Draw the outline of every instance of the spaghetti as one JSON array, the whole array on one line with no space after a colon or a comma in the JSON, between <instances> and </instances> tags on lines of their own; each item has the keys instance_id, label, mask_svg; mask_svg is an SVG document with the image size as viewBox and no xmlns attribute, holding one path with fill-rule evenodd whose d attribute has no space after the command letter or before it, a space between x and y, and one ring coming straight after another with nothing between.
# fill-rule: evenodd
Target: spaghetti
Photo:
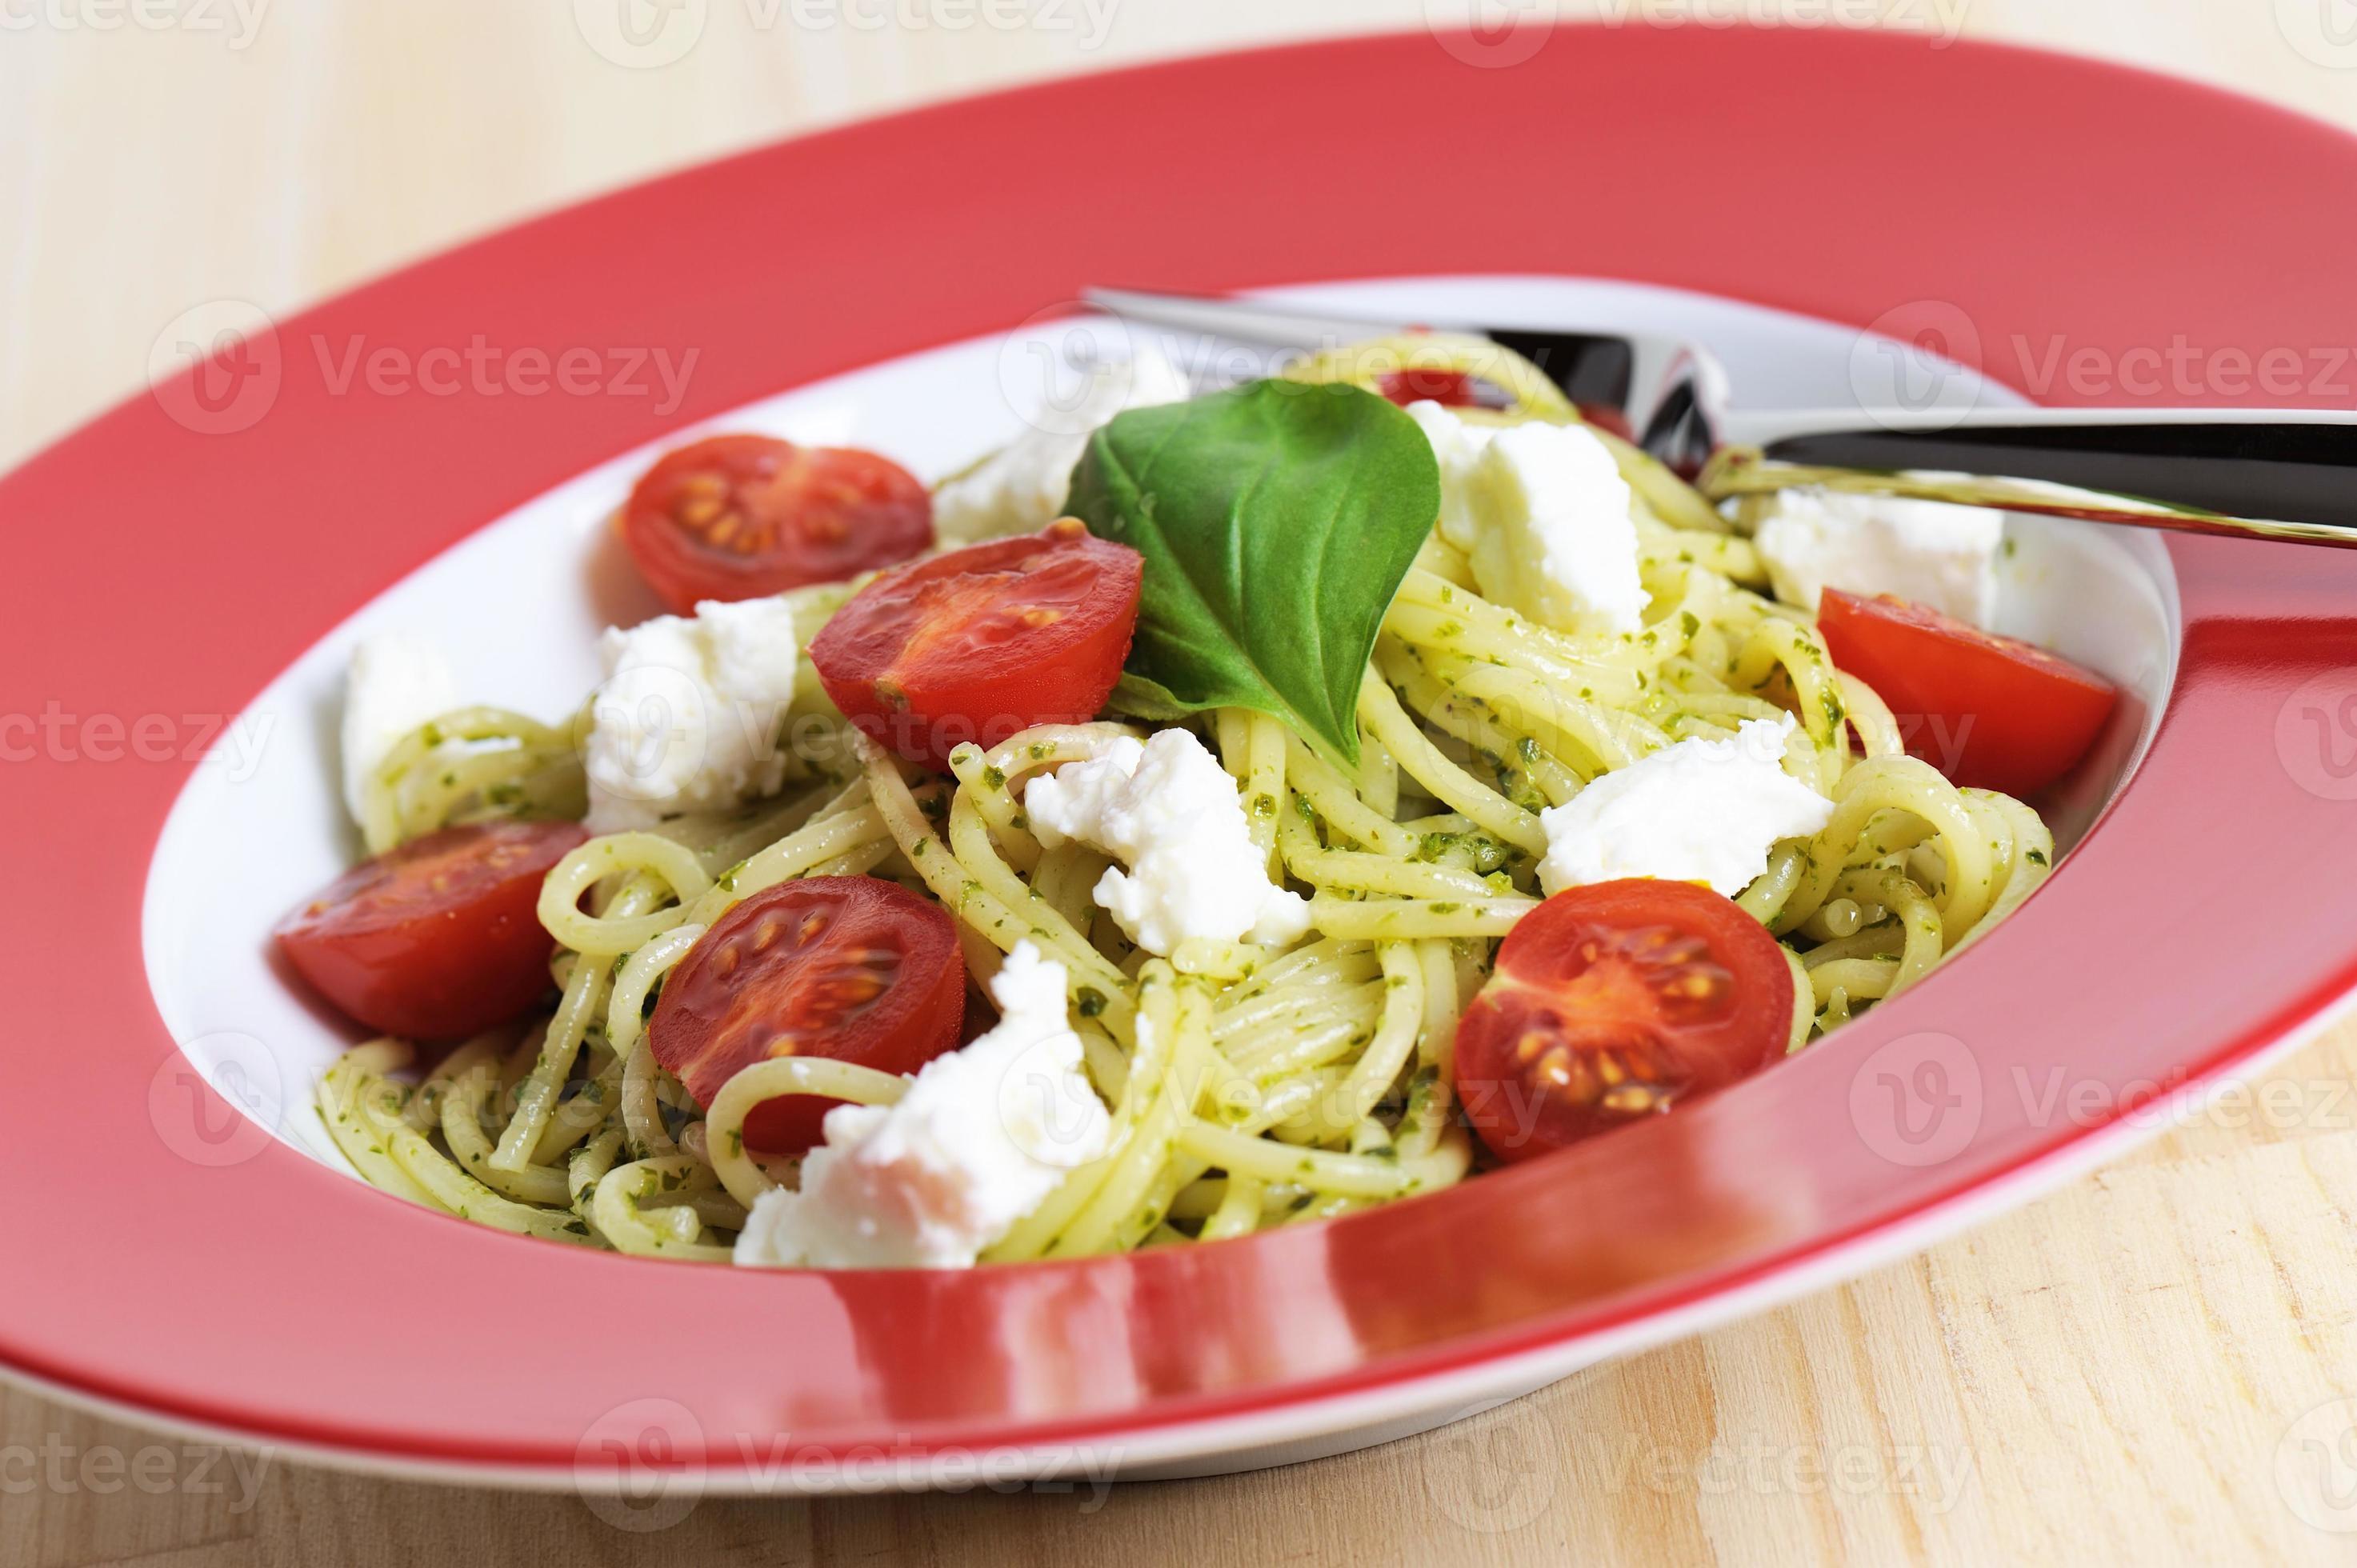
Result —
<instances>
[{"instance_id":1,"label":"spaghetti","mask_svg":"<svg viewBox=\"0 0 2357 1568\"><path fill-rule=\"evenodd\" d=\"M994 746L958 747L946 778L897 760L818 703L798 703L789 789L749 809L592 839L564 856L540 897L560 998L546 1018L465 1042L414 1085L397 1078L406 1047L380 1040L348 1053L320 1089L326 1125L360 1173L385 1190L506 1230L633 1254L718 1262L764 1192L796 1182L796 1162L748 1152L741 1130L752 1106L785 1094L889 1105L907 1080L841 1061L791 1056L746 1068L703 1111L654 1058L645 1021L665 976L734 904L784 881L815 875L879 876L927 893L955 917L970 973L985 983L1019 941L1064 966L1090 1081L1111 1112L1111 1142L982 1255L1001 1262L1199 1243L1329 1217L1458 1182L1477 1155L1452 1101L1452 1050L1459 1015L1489 975L1496 942L1540 903L1541 811L1680 740L1727 738L1746 720L1797 718L1781 766L1832 803L1822 832L1781 843L1736 903L1780 940L1796 978L1792 1049L1910 986L2022 901L2047 873L2054 845L2036 813L2011 798L1957 786L1908 754L1887 704L1834 662L1809 614L1765 596L1766 569L1706 498L1622 441L1609 442L1633 492L1647 618L1637 632L1566 635L1480 596L1465 554L1432 537L1388 611L1358 699L1361 756L1347 768L1264 713L1223 708L1189 722L1250 801L1254 841L1280 881L1309 896L1310 932L1284 950L1192 940L1161 958L1137 950L1089 896L1108 858L1075 841L1043 846L1020 807L1027 781L1157 726L1119 720L1035 727ZM582 719L556 728L479 708L444 717L406 740L369 781L364 827L372 851L480 815L578 816ZM1577 418L1542 377L1514 373L1512 420ZM1364 379L1364 360L1306 366L1310 378Z\"/></svg>"}]
</instances>

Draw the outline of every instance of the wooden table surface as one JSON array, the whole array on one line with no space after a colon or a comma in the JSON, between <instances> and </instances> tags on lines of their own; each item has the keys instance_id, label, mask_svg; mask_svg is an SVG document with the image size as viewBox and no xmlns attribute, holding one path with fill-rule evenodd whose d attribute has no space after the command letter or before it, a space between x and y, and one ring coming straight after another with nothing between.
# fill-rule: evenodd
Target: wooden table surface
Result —
<instances>
[{"instance_id":1,"label":"wooden table surface","mask_svg":"<svg viewBox=\"0 0 2357 1568\"><path fill-rule=\"evenodd\" d=\"M2023 1211L1802 1304L1601 1369L1443 1433L1312 1466L1223 1479L1056 1493L704 1505L660 1534L617 1530L572 1497L525 1497L382 1482L195 1447L0 1389L0 1565L89 1564L770 1563L910 1559L982 1563L1637 1561L2338 1560L2356 1555L2357 1372L2357 1028L2341 1028L2296 1054L2255 1100L2233 1101ZM1241 43L1420 24L1464 11L1459 0L1029 0L1024 27L952 27L963 0L854 0L811 8L714 0L701 43L667 68L623 70L589 48L567 0L0 0L0 468L139 386L156 333L194 303L233 296L281 312L469 235L632 178L836 120L1028 79ZM2357 6L2331 0L1635 0L1639 16L1857 14L2090 52L2213 81L2357 127Z\"/></svg>"}]
</instances>

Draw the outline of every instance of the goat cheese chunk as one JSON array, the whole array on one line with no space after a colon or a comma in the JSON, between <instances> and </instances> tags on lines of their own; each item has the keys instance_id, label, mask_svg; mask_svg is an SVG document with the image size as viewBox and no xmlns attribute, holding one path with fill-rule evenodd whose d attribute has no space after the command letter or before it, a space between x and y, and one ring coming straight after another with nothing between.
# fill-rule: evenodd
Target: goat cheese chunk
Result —
<instances>
[{"instance_id":1,"label":"goat cheese chunk","mask_svg":"<svg viewBox=\"0 0 2357 1568\"><path fill-rule=\"evenodd\" d=\"M1828 586L1860 595L1889 594L1986 628L1995 620L1998 586L1996 565L2003 537L2003 513L1996 510L1908 498L1862 495L1812 487L1781 491L1755 533L1755 544L1768 567L1777 597L1814 613L1822 592Z\"/></svg>"},{"instance_id":2,"label":"goat cheese chunk","mask_svg":"<svg viewBox=\"0 0 2357 1568\"><path fill-rule=\"evenodd\" d=\"M405 633L385 632L368 637L354 650L348 671L340 731L344 800L355 822L362 821L365 783L398 744L421 726L459 706L455 678L438 647Z\"/></svg>"},{"instance_id":3,"label":"goat cheese chunk","mask_svg":"<svg viewBox=\"0 0 2357 1568\"><path fill-rule=\"evenodd\" d=\"M893 1106L838 1106L823 1121L824 1142L803 1159L800 1191L772 1190L758 1198L736 1245L735 1262L750 1266L842 1268L965 1267L1046 1199L1070 1171L1104 1153L1111 1119L1085 1074L1082 1042L1069 1023L1065 970L1027 940L1017 945L990 987L1002 1016L994 1028L967 1046L927 1062Z\"/></svg>"},{"instance_id":4,"label":"goat cheese chunk","mask_svg":"<svg viewBox=\"0 0 2357 1568\"><path fill-rule=\"evenodd\" d=\"M1444 540L1466 553L1481 595L1558 630L1633 632L1640 628L1648 597L1641 581L1632 493L1609 449L1589 431L1577 426L1531 424L1500 428L1469 424L1437 403L1419 400L1406 409L1432 443L1441 473L1442 504L1437 528Z\"/></svg>"},{"instance_id":5,"label":"goat cheese chunk","mask_svg":"<svg viewBox=\"0 0 2357 1568\"><path fill-rule=\"evenodd\" d=\"M1098 364L1073 403L1036 411L1022 435L974 467L942 483L933 497L933 521L938 540L945 546L1038 531L1064 514L1072 474L1095 431L1122 412L1187 400L1192 393L1186 375L1156 349L1140 343L1132 360Z\"/></svg>"},{"instance_id":6,"label":"goat cheese chunk","mask_svg":"<svg viewBox=\"0 0 2357 1568\"><path fill-rule=\"evenodd\" d=\"M1781 760L1796 723L1788 714L1778 720L1749 720L1726 740L1686 739L1590 782L1566 803L1541 812L1549 847L1538 869L1542 886L1550 897L1567 888L1626 876L1695 881L1732 897L1765 873L1769 851L1778 841L1818 833L1832 818L1833 802L1784 771Z\"/></svg>"},{"instance_id":7,"label":"goat cheese chunk","mask_svg":"<svg viewBox=\"0 0 2357 1568\"><path fill-rule=\"evenodd\" d=\"M605 633L599 649L608 678L592 699L593 727L585 753L589 801L586 824L594 834L643 828L682 812L725 810L778 790L786 763L778 738L794 694L799 652L792 607L780 597L735 603L703 602L693 618L665 616Z\"/></svg>"},{"instance_id":8,"label":"goat cheese chunk","mask_svg":"<svg viewBox=\"0 0 2357 1568\"><path fill-rule=\"evenodd\" d=\"M1025 792L1025 809L1033 832L1048 849L1076 840L1127 863L1105 871L1092 895L1132 940L1151 953L1167 956L1188 937L1288 944L1309 926L1307 901L1271 882L1263 852L1253 843L1235 782L1191 732L1165 728L1143 743L1125 736L1098 755L1032 779Z\"/></svg>"}]
</instances>

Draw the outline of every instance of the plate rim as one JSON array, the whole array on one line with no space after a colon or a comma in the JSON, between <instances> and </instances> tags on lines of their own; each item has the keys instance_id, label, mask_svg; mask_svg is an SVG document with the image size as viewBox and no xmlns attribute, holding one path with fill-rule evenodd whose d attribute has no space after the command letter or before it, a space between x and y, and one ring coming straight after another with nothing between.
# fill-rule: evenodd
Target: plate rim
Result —
<instances>
[{"instance_id":1,"label":"plate rim","mask_svg":"<svg viewBox=\"0 0 2357 1568\"><path fill-rule=\"evenodd\" d=\"M1366 1364L1346 1377L1276 1380L1246 1391L1176 1407L1142 1406L1100 1418L1014 1428L1037 1432L1039 1440L1180 1431L1219 1419L1269 1419L1274 1412L1310 1412L1344 1402L1362 1392L1405 1389L1473 1368L1492 1368L1544 1346L1557 1352L1633 1324L1663 1321L1695 1305L1737 1298L1750 1287L1804 1273L1813 1260L1839 1257L1875 1236L1934 1220L1942 1212L2016 1176L2026 1176L2072 1153L2091 1147L2115 1122L2087 1129L1905 1212L1843 1231L1816 1233L1804 1247L1768 1255L1742 1269L1715 1271L1686 1291L1638 1291L1617 1310L1596 1305L1558 1309L1546 1321L1440 1342ZM439 283L452 271L484 265L500 255L500 247L633 213L704 182L767 173L776 160L818 156L876 136L905 139L910 129L942 125L960 116L985 122L997 115L1036 115L1042 106L1099 101L1107 91L1159 93L1189 91L1222 75L1246 81L1265 81L1272 64L1296 67L1315 57L1363 70L1395 73L1398 81L1418 80L1433 64L1418 53L1438 51L1429 35L1411 33L1204 56L974 97L836 128L705 165L534 219L334 298L283 324L285 329L364 311L407 288ZM487 1479L526 1462L496 1457L491 1444L447 1434L425 1442L382 1428L366 1442L328 1437L333 1431L350 1435L369 1425L366 1414L295 1423L257 1404L246 1411L261 1419L219 1423L183 1398L124 1398L110 1390L102 1350L53 1367L21 1345L7 1305L0 1303L0 1365L21 1376L147 1419L229 1432L353 1462L362 1457L393 1463L436 1455L452 1473ZM2183 108L2190 94L2242 128L2254 141L2272 147L2295 124L2312 132L2325 128L2287 113L2165 78L2013 48L1958 45L1952 58L1977 63L1964 70L2059 71L2084 82L2129 83L2156 102ZM2267 1008L2214 1052L2187 1087L2220 1086L2298 1036L2357 982L2357 953L2343 952L2340 968ZM102 454L108 443L132 439L135 457L151 443L178 441L153 401L142 395L56 443L0 482L0 500L39 499L65 470ZM1592 27L1566 27L1608 53L1620 47L1641 52L1670 48L1718 61L1735 55L1794 67L1803 55L1789 40L1744 32L1672 44L1631 35L1607 40ZM1872 69L1900 76L1938 69L1910 39L1829 38L1807 45L1806 69ZM163 811L154 810L156 779L151 776L106 801L147 820L135 860L145 866L179 784L162 789ZM2186 544L2176 549L2180 582L2214 571L2232 576L2221 549ZM266 646L295 640L297 649L356 607L397 573L382 575L305 636L299 627L280 636L251 639ZM20 788L31 778L36 797L63 810L62 768L39 763L10 781ZM2121 798L2131 799L2158 763L2180 704L2172 700L2141 773ZM146 1076L147 1064L134 1052L118 1064L113 1087L119 1091ZM2357 167L2357 143L2335 134L2317 154ZM452 541L423 528L406 545L430 557ZM1330 1230L1338 1233L1384 1224L1383 1211L1340 1222ZM140 969L138 922L135 914L119 935ZM991 1443L995 1421L972 1421L972 1446ZM1298 279L1272 276L1232 279L1235 284L1272 285ZM606 444L609 453L656 433L640 424L635 439ZM931 1434L920 1444L936 1449L962 1445ZM683 409L682 424L706 417L712 409ZM885 358L921 345L901 343L867 357ZM1674 287L1698 287L1684 279L1638 279ZM563 1465L552 1472L580 1481L578 1466ZM1092 1271L1096 1264L1050 1264L1051 1269ZM63 1091L80 1084L62 1073L54 1087ZM1760 302L1784 310L1800 308L1779 297ZM592 444L608 441L604 425L585 438ZM317 1176L343 1186L346 1178L320 1170ZM823 370L793 378L798 382L832 372ZM165 1041L165 1066L178 1049ZM136 1004L153 1013L143 989ZM382 573L381 559L368 570Z\"/></svg>"}]
</instances>

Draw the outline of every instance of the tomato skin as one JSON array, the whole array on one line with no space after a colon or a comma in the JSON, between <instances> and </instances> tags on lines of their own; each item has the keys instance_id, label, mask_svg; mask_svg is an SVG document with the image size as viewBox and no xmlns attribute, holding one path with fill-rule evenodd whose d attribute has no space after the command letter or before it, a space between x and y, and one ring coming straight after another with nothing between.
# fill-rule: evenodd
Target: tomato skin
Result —
<instances>
[{"instance_id":1,"label":"tomato skin","mask_svg":"<svg viewBox=\"0 0 2357 1568\"><path fill-rule=\"evenodd\" d=\"M991 746L1034 725L1092 720L1110 697L1135 632L1143 578L1144 558L1130 547L1093 538L1079 520L1068 517L1038 534L985 542L888 571L860 590L812 642L808 654L829 696L854 725L904 758L946 768L950 752L967 740Z\"/></svg>"},{"instance_id":2,"label":"tomato skin","mask_svg":"<svg viewBox=\"0 0 2357 1568\"><path fill-rule=\"evenodd\" d=\"M1910 753L1938 767L1953 783L2026 797L2051 784L2079 761L2099 735L2117 702L2117 690L2102 677L2032 645L1986 632L1931 609L1886 596L1867 598L1827 587L1818 611L1820 629L1837 667L1871 685L1898 717Z\"/></svg>"},{"instance_id":3,"label":"tomato skin","mask_svg":"<svg viewBox=\"0 0 2357 1568\"><path fill-rule=\"evenodd\" d=\"M1576 405L1583 422L1633 445L1638 443L1638 435L1624 412L1611 405L1598 403L1585 403Z\"/></svg>"},{"instance_id":4,"label":"tomato skin","mask_svg":"<svg viewBox=\"0 0 2357 1568\"><path fill-rule=\"evenodd\" d=\"M449 829L412 841L349 871L282 920L273 933L284 957L308 983L350 1017L374 1030L416 1041L452 1041L492 1028L526 1011L552 987L548 966L555 943L537 919L536 903L548 870L588 835L574 823L499 822Z\"/></svg>"},{"instance_id":5,"label":"tomato skin","mask_svg":"<svg viewBox=\"0 0 2357 1568\"><path fill-rule=\"evenodd\" d=\"M650 1046L659 1063L683 1082L699 1105L707 1107L735 1073L761 1060L790 1054L826 1057L892 1073L909 1073L960 1043L967 981L952 918L941 906L891 883L860 875L788 881L747 897L720 918L667 977L649 1026ZM766 1154L801 1154L821 1142L823 1114L843 1101L794 1094L755 1106L744 1123L747 1144Z\"/></svg>"},{"instance_id":6,"label":"tomato skin","mask_svg":"<svg viewBox=\"0 0 2357 1568\"><path fill-rule=\"evenodd\" d=\"M904 468L876 454L851 448L803 447L774 437L739 435L709 437L666 454L639 480L620 515L621 536L641 574L673 613L690 614L698 601L752 599L814 583L839 581L920 553L933 544L931 492Z\"/></svg>"},{"instance_id":7,"label":"tomato skin","mask_svg":"<svg viewBox=\"0 0 2357 1568\"><path fill-rule=\"evenodd\" d=\"M1625 878L1569 889L1548 899L1514 927L1500 948L1495 971L1459 1022L1453 1061L1458 1096L1487 1147L1509 1163L1534 1157L1738 1081L1782 1057L1788 1046L1797 997L1791 969L1775 938L1729 899L1693 883Z\"/></svg>"},{"instance_id":8,"label":"tomato skin","mask_svg":"<svg viewBox=\"0 0 2357 1568\"><path fill-rule=\"evenodd\" d=\"M1504 412L1515 407L1515 397L1504 388L1472 372L1452 369L1411 367L1376 376L1374 390L1386 400L1403 408L1417 401L1431 401L1445 407ZM1575 405L1582 421L1633 444L1638 438L1624 412L1609 404L1585 403Z\"/></svg>"},{"instance_id":9,"label":"tomato skin","mask_svg":"<svg viewBox=\"0 0 2357 1568\"><path fill-rule=\"evenodd\" d=\"M1435 367L1411 367L1382 374L1376 378L1376 390L1383 398L1403 408L1417 401L1431 401L1447 407L1503 411L1514 407L1514 398L1502 388L1469 371Z\"/></svg>"}]
</instances>

